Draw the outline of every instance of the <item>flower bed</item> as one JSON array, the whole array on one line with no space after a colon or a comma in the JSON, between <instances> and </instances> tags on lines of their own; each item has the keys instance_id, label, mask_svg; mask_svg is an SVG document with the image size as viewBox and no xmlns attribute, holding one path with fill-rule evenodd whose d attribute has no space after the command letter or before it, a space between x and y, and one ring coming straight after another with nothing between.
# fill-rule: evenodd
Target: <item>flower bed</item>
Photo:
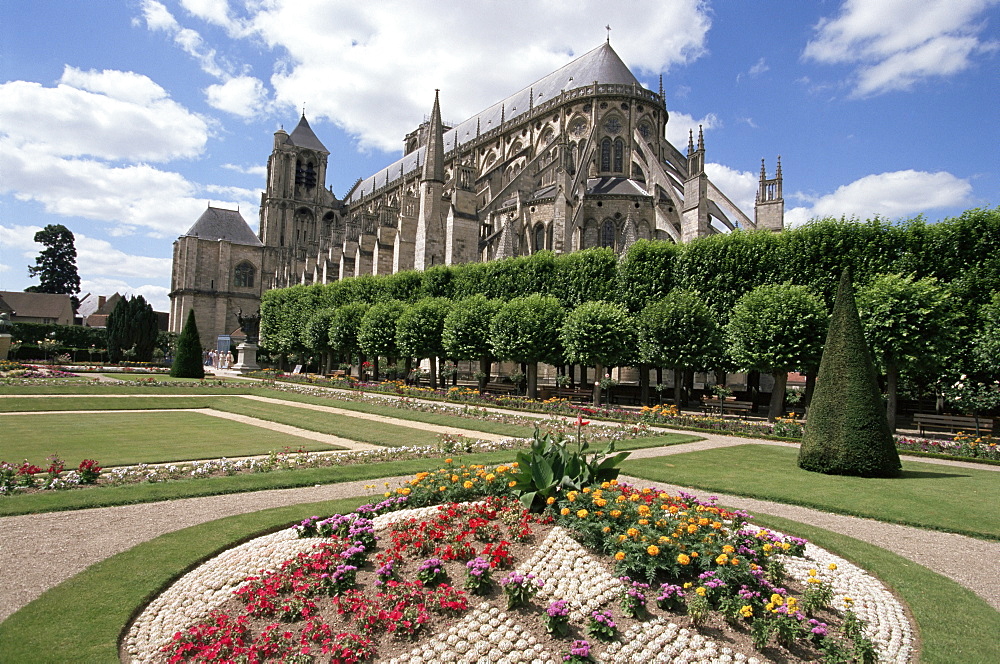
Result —
<instances>
[{"instance_id":1,"label":"flower bed","mask_svg":"<svg viewBox=\"0 0 1000 664\"><path fill-rule=\"evenodd\" d=\"M154 600L134 622L122 644L124 654L134 662L180 661L409 662L606 662L712 661L723 662L840 660L837 656L909 662L913 641L903 609L879 583L854 566L803 541L746 525L747 514L731 513L687 495L673 496L610 482L561 495L540 514L526 513L509 493L513 467L449 467L423 474L350 515L308 519L294 527L234 548L188 574Z\"/></svg>"}]
</instances>

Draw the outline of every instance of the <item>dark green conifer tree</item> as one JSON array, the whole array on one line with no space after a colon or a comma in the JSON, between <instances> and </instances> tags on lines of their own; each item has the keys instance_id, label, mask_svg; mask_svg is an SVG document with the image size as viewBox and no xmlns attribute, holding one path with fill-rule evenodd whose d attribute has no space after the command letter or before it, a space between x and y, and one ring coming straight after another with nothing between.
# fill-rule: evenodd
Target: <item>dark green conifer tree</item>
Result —
<instances>
[{"instance_id":1,"label":"dark green conifer tree","mask_svg":"<svg viewBox=\"0 0 1000 664\"><path fill-rule=\"evenodd\" d=\"M170 373L171 377L184 378L194 378L199 379L204 378L204 368L201 344L193 309L191 309L185 324L177 341L176 351Z\"/></svg>"},{"instance_id":2,"label":"dark green conifer tree","mask_svg":"<svg viewBox=\"0 0 1000 664\"><path fill-rule=\"evenodd\" d=\"M821 473L867 477L897 477L901 472L901 464L889 426L873 363L858 312L849 270L844 270L836 298L799 456L798 463L802 469Z\"/></svg>"}]
</instances>

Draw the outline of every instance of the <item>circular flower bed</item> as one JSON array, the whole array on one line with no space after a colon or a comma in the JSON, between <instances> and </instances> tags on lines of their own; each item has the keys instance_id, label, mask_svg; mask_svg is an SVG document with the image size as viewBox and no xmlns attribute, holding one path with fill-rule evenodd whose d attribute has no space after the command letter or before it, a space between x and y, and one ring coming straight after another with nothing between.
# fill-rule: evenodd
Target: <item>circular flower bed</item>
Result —
<instances>
[{"instance_id":1,"label":"circular flower bed","mask_svg":"<svg viewBox=\"0 0 1000 664\"><path fill-rule=\"evenodd\" d=\"M296 526L233 548L186 575L154 600L130 627L122 645L123 660L137 662L350 662L379 661L414 664L433 662L648 662L909 661L913 639L903 608L881 584L860 569L804 541L746 524L747 514L729 512L688 495L675 496L612 482L558 494L540 514L529 513L509 495L511 466L446 468L436 473L420 473L406 485L351 514L309 518Z\"/></svg>"}]
</instances>

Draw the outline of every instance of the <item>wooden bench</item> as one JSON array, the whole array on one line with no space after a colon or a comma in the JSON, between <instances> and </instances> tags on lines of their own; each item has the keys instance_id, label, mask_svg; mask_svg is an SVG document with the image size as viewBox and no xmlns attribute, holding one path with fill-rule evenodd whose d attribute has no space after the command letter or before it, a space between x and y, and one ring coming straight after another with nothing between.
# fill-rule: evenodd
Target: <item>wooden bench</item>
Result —
<instances>
[{"instance_id":1,"label":"wooden bench","mask_svg":"<svg viewBox=\"0 0 1000 664\"><path fill-rule=\"evenodd\" d=\"M494 394L515 395L518 393L518 387L512 384L498 383L488 383L485 388L485 392Z\"/></svg>"},{"instance_id":2,"label":"wooden bench","mask_svg":"<svg viewBox=\"0 0 1000 664\"><path fill-rule=\"evenodd\" d=\"M752 402L748 401L727 400L721 401L716 398L702 398L702 407L703 411L710 414L716 412L723 416L727 413L731 413L739 415L743 417L748 417L754 407Z\"/></svg>"},{"instance_id":3,"label":"wooden bench","mask_svg":"<svg viewBox=\"0 0 1000 664\"><path fill-rule=\"evenodd\" d=\"M976 418L970 416L940 415L932 413L915 413L913 419L920 435L924 435L925 429L931 428L936 429L946 429L950 433L966 430L976 432ZM979 432L989 434L993 427L993 420L989 418L979 418Z\"/></svg>"},{"instance_id":4,"label":"wooden bench","mask_svg":"<svg viewBox=\"0 0 1000 664\"><path fill-rule=\"evenodd\" d=\"M566 399L572 402L592 402L593 394L592 390L583 390L576 388L570 388L558 387L554 389L553 395L555 398Z\"/></svg>"}]
</instances>

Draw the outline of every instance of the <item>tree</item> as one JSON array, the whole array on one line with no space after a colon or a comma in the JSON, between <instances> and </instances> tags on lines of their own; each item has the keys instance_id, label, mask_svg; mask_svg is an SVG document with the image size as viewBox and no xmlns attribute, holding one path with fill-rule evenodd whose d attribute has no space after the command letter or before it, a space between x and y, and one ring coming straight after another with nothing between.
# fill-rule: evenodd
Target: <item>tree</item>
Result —
<instances>
[{"instance_id":1,"label":"tree","mask_svg":"<svg viewBox=\"0 0 1000 664\"><path fill-rule=\"evenodd\" d=\"M565 313L559 301L554 297L536 294L513 299L501 305L490 325L490 345L496 357L526 364L527 396L533 399L537 397L537 363L541 361L556 362L561 355L558 334Z\"/></svg>"},{"instance_id":2,"label":"tree","mask_svg":"<svg viewBox=\"0 0 1000 664\"><path fill-rule=\"evenodd\" d=\"M375 358L375 379L378 380L378 356L384 356L388 359L396 358L399 354L396 342L396 333L397 321L406 307L404 303L397 300L391 300L378 303L369 308L362 318L357 335L359 348L362 352Z\"/></svg>"},{"instance_id":3,"label":"tree","mask_svg":"<svg viewBox=\"0 0 1000 664\"><path fill-rule=\"evenodd\" d=\"M771 422L782 414L788 371L812 371L818 366L828 322L827 310L821 300L805 287L783 284L758 287L741 297L731 312L730 320L726 327L726 339L733 362L741 368L770 373L774 379L768 416Z\"/></svg>"},{"instance_id":4,"label":"tree","mask_svg":"<svg viewBox=\"0 0 1000 664\"><path fill-rule=\"evenodd\" d=\"M108 317L106 326L109 358L111 362L119 362L124 358L141 362L151 362L158 335L158 318L152 307L140 295L120 299Z\"/></svg>"},{"instance_id":5,"label":"tree","mask_svg":"<svg viewBox=\"0 0 1000 664\"><path fill-rule=\"evenodd\" d=\"M648 305L641 312L638 319L638 344L640 361L658 367L674 369L674 380L675 404L680 408L681 402L682 372L687 369L703 369L717 364L723 355L722 336L716 319L702 299L690 291L676 290L668 294L666 298Z\"/></svg>"},{"instance_id":6,"label":"tree","mask_svg":"<svg viewBox=\"0 0 1000 664\"><path fill-rule=\"evenodd\" d=\"M568 314L561 328L560 337L568 361L586 366L595 366L593 405L599 406L601 399L601 380L604 368L629 360L634 353L636 339L633 324L623 306L599 301L582 303Z\"/></svg>"},{"instance_id":7,"label":"tree","mask_svg":"<svg viewBox=\"0 0 1000 664\"><path fill-rule=\"evenodd\" d=\"M40 285L28 287L25 292L64 294L71 295L74 313L78 308L80 301L76 296L80 291L80 279L76 265L75 236L62 224L50 225L45 227L34 235L34 241L47 247L37 257L35 265L28 268L29 277L40 276Z\"/></svg>"},{"instance_id":8,"label":"tree","mask_svg":"<svg viewBox=\"0 0 1000 664\"><path fill-rule=\"evenodd\" d=\"M476 295L456 302L445 318L443 332L443 345L448 356L458 360L479 360L480 364L478 381L480 394L484 391L489 378L490 363L492 354L490 327L494 317L500 309L501 303L497 300L490 300L482 295Z\"/></svg>"},{"instance_id":9,"label":"tree","mask_svg":"<svg viewBox=\"0 0 1000 664\"><path fill-rule=\"evenodd\" d=\"M326 308L315 312L301 333L301 341L306 348L320 356L320 370L325 373L329 370L331 349L329 342L329 334L330 324L336 310L332 308Z\"/></svg>"},{"instance_id":10,"label":"tree","mask_svg":"<svg viewBox=\"0 0 1000 664\"><path fill-rule=\"evenodd\" d=\"M809 415L798 458L798 467L815 472L866 477L895 477L901 473L901 465L882 402L875 370L864 335L854 296L849 270L844 270L834 305Z\"/></svg>"},{"instance_id":11,"label":"tree","mask_svg":"<svg viewBox=\"0 0 1000 664\"><path fill-rule=\"evenodd\" d=\"M980 332L975 336L973 356L979 370L995 379L1000 378L1000 293L996 293L989 304L983 306L980 311Z\"/></svg>"},{"instance_id":12,"label":"tree","mask_svg":"<svg viewBox=\"0 0 1000 664\"><path fill-rule=\"evenodd\" d=\"M352 356L360 351L358 336L362 320L369 308L368 304L361 302L354 302L338 307L334 312L330 320L328 332L328 340L330 347L347 356L349 364Z\"/></svg>"},{"instance_id":13,"label":"tree","mask_svg":"<svg viewBox=\"0 0 1000 664\"><path fill-rule=\"evenodd\" d=\"M444 321L451 304L449 300L442 298L423 298L406 308L397 320L396 343L401 352L416 358L428 358L430 365L430 384L433 390L437 388L437 357L443 353L442 337Z\"/></svg>"},{"instance_id":14,"label":"tree","mask_svg":"<svg viewBox=\"0 0 1000 664\"><path fill-rule=\"evenodd\" d=\"M204 369L202 349L193 309L191 309L176 345L176 351L170 373L171 377L204 379Z\"/></svg>"},{"instance_id":15,"label":"tree","mask_svg":"<svg viewBox=\"0 0 1000 664\"><path fill-rule=\"evenodd\" d=\"M661 300L669 294L673 288L675 262L683 249L682 245L640 239L636 241L620 259L617 270L618 301L624 303L631 313L638 313L648 305Z\"/></svg>"},{"instance_id":16,"label":"tree","mask_svg":"<svg viewBox=\"0 0 1000 664\"><path fill-rule=\"evenodd\" d=\"M857 292L857 304L867 341L871 349L876 365L880 365L886 377L887 415L890 430L894 432L896 427L898 383L901 373L919 364L922 369L934 371L941 366L944 353L954 338L955 317L949 304L949 293L932 277L917 279L912 275L885 274L878 276Z\"/></svg>"}]
</instances>

